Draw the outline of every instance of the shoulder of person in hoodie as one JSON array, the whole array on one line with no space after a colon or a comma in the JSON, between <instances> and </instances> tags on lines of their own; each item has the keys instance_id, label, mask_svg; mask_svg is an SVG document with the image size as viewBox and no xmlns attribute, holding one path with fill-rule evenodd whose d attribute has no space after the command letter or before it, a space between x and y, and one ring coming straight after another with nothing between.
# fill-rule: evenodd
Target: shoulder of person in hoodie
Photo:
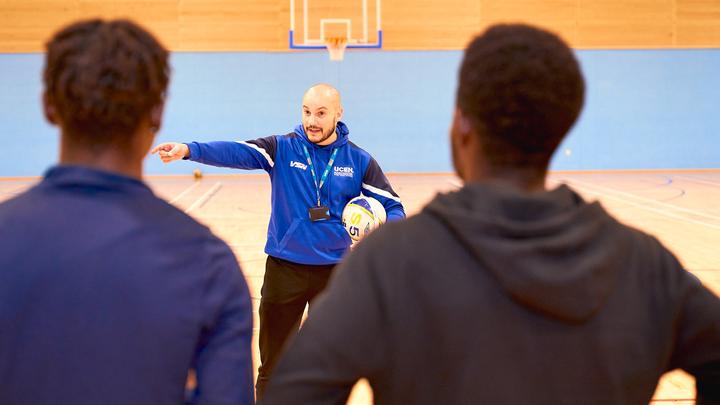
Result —
<instances>
[{"instance_id":1,"label":"shoulder of person in hoodie","mask_svg":"<svg viewBox=\"0 0 720 405\"><path fill-rule=\"evenodd\" d=\"M371 234L362 243L368 246L361 253L373 257L371 265L399 270L405 269L414 273L428 267L427 264L441 260L449 246L456 245L462 249L460 241L439 217L426 208L419 213L400 223L389 223ZM669 295L673 289L677 295L680 285L674 282L683 277L697 279L692 273L687 272L672 252L655 237L643 231L621 223L611 215L598 203L593 214L597 220L604 223L610 238L618 240L615 246L621 246L623 250L607 253L618 256L618 272L621 278L623 273L634 272L640 281L653 282L659 287L664 285ZM581 206L589 206L587 202L581 201ZM428 257L437 259L428 262Z\"/></svg>"}]
</instances>

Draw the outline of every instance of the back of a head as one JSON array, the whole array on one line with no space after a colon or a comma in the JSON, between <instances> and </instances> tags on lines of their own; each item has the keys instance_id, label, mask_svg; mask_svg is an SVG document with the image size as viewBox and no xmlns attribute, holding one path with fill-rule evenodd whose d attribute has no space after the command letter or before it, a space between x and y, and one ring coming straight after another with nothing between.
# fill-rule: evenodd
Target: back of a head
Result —
<instances>
[{"instance_id":1,"label":"back of a head","mask_svg":"<svg viewBox=\"0 0 720 405\"><path fill-rule=\"evenodd\" d=\"M160 113L169 78L168 52L151 34L133 22L126 20L105 21L98 19L76 22L55 34L47 44L46 66L44 72L45 98L48 118L62 128L64 135L72 138L76 142L89 146L100 146L123 143L136 131L143 120Z\"/></svg>"},{"instance_id":2,"label":"back of a head","mask_svg":"<svg viewBox=\"0 0 720 405\"><path fill-rule=\"evenodd\" d=\"M554 151L577 119L584 101L584 80L578 63L573 53L559 37L541 29L521 24L495 25L473 40L466 49L460 72L457 96L457 105L480 138L484 151L484 159L492 166L499 168L528 168L545 171Z\"/></svg>"}]
</instances>

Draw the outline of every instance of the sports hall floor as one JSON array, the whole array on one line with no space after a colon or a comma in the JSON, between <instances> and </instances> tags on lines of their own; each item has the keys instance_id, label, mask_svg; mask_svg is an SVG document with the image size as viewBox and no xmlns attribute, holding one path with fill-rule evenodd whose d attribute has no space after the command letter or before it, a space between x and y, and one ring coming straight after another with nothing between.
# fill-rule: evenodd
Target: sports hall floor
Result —
<instances>
[{"instance_id":1,"label":"sports hall floor","mask_svg":"<svg viewBox=\"0 0 720 405\"><path fill-rule=\"evenodd\" d=\"M688 270L694 273L711 289L720 295L720 203L720 170L702 171L586 172L552 173L549 179L550 186L565 182L576 189L588 200L600 200L606 208L623 222L655 235L675 253ZM255 311L255 338L257 338L257 311L264 268L265 256L263 252L270 209L270 185L266 175L207 176L196 182L191 176L164 177L149 177L147 181L159 196L166 199L207 225L218 235L230 244L238 257L250 287ZM415 213L438 192L456 189L460 184L454 176L438 174L417 175L397 174L388 176L395 189L403 200L408 215ZM694 381L682 372L673 372L665 376L658 386L653 402L658 405L667 403L692 404L694 395ZM37 179L13 178L0 181L0 201L11 197L35 183ZM364 405L372 403L367 385L360 383L353 392L349 404ZM256 364L258 359L257 342L254 341Z\"/></svg>"}]
</instances>

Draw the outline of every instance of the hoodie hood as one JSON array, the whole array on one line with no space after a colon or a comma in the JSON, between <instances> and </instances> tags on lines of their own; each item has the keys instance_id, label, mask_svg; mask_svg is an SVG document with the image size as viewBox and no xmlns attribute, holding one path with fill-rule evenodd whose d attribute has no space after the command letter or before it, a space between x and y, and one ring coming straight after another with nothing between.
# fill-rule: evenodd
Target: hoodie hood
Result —
<instances>
[{"instance_id":1,"label":"hoodie hood","mask_svg":"<svg viewBox=\"0 0 720 405\"><path fill-rule=\"evenodd\" d=\"M332 149L340 147L344 145L348 142L349 129L345 123L341 121L338 121L336 127L337 139L331 144L323 146L318 145L310 141L307 136L301 123L294 128L294 132L301 137L301 138L306 145L311 147L324 149L325 148Z\"/></svg>"},{"instance_id":2,"label":"hoodie hood","mask_svg":"<svg viewBox=\"0 0 720 405\"><path fill-rule=\"evenodd\" d=\"M564 185L548 192L528 193L502 186L483 184L470 184L456 192L437 196L424 210L445 224L478 262L479 266L491 272L514 301L534 311L566 322L577 323L588 320L601 308L613 290L617 277L618 263L626 254L617 222L606 213L599 203L585 203L580 196Z\"/></svg>"}]
</instances>

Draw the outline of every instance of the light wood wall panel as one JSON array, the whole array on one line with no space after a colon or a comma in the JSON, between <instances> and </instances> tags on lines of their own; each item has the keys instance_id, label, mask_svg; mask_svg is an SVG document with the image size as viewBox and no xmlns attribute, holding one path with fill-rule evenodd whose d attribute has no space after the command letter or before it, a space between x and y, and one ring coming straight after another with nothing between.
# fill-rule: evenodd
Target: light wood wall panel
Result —
<instances>
[{"instance_id":1,"label":"light wood wall panel","mask_svg":"<svg viewBox=\"0 0 720 405\"><path fill-rule=\"evenodd\" d=\"M78 15L85 17L99 17L108 19L117 18L130 18L146 27L155 35L160 38L165 46L175 50L179 45L178 36L179 24L177 0L111 0L79 0L79 6Z\"/></svg>"},{"instance_id":2,"label":"light wood wall panel","mask_svg":"<svg viewBox=\"0 0 720 405\"><path fill-rule=\"evenodd\" d=\"M580 46L599 47L653 47L672 46L674 39L674 6L675 0L580 0L578 20L578 33L577 42Z\"/></svg>"},{"instance_id":3,"label":"light wood wall panel","mask_svg":"<svg viewBox=\"0 0 720 405\"><path fill-rule=\"evenodd\" d=\"M77 1L39 0L0 0L0 52L33 52L42 50L51 33L64 24L79 17L79 5Z\"/></svg>"},{"instance_id":4,"label":"light wood wall panel","mask_svg":"<svg viewBox=\"0 0 720 405\"><path fill-rule=\"evenodd\" d=\"M404 50L462 49L472 36L493 23L504 22L525 22L544 26L560 34L577 48L641 48L720 47L720 0L385 0L382 6L382 22L385 49ZM0 52L41 52L44 43L55 30L76 19L91 17L126 17L134 19L146 26L170 48L177 51L288 51L289 0L0 0ZM332 18L348 12L356 31L360 0L308 0L312 15L325 13ZM309 25L312 34L318 26ZM297 0L299 10L303 1ZM369 0L372 8L375 1Z\"/></svg>"},{"instance_id":5,"label":"light wood wall panel","mask_svg":"<svg viewBox=\"0 0 720 405\"><path fill-rule=\"evenodd\" d=\"M544 1L530 0L486 0L482 2L481 17L484 27L497 23L505 23L522 22L540 25L559 34L572 44L576 43L577 34L578 0L548 0Z\"/></svg>"},{"instance_id":6,"label":"light wood wall panel","mask_svg":"<svg viewBox=\"0 0 720 405\"><path fill-rule=\"evenodd\" d=\"M289 20L289 1L266 0L184 0L180 2L180 43L176 50L187 51L203 50L212 51L239 50L255 51L288 49L287 35Z\"/></svg>"},{"instance_id":7,"label":"light wood wall panel","mask_svg":"<svg viewBox=\"0 0 720 405\"><path fill-rule=\"evenodd\" d=\"M479 31L481 23L480 2L467 0L397 0L383 2L382 25L386 49L460 49L464 47L472 35Z\"/></svg>"},{"instance_id":8,"label":"light wood wall panel","mask_svg":"<svg viewBox=\"0 0 720 405\"><path fill-rule=\"evenodd\" d=\"M720 47L720 0L677 0L677 33L676 42L678 46Z\"/></svg>"}]
</instances>

